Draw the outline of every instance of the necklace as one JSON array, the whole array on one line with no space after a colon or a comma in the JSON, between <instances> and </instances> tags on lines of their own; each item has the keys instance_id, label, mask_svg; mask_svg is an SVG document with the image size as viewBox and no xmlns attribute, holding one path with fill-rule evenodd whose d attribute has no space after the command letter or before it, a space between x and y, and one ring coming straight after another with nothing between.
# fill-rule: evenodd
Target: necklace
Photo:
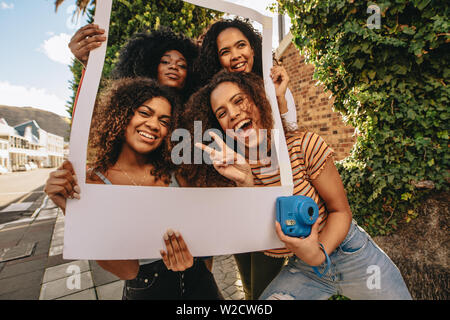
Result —
<instances>
[{"instance_id":1,"label":"necklace","mask_svg":"<svg viewBox=\"0 0 450 320\"><path fill-rule=\"evenodd\" d=\"M122 169L118 163L117 164L116 162L117 166L122 173L136 186L143 186L143 184L145 181L147 177L147 171L145 171L144 178L143 176L141 184L136 183L135 180L130 177L127 173L127 172Z\"/></svg>"}]
</instances>

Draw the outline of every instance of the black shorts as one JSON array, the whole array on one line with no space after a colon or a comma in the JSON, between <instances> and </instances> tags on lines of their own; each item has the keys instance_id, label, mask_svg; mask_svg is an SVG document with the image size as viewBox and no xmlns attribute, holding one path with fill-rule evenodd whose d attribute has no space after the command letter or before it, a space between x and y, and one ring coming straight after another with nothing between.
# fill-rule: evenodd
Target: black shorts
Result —
<instances>
[{"instance_id":1,"label":"black shorts","mask_svg":"<svg viewBox=\"0 0 450 320\"><path fill-rule=\"evenodd\" d=\"M125 281L123 296L123 300L224 300L212 274L206 267L203 259L199 258L194 258L194 263L192 267L182 272L176 272L168 270L162 260L140 266L138 274L135 279Z\"/></svg>"}]
</instances>

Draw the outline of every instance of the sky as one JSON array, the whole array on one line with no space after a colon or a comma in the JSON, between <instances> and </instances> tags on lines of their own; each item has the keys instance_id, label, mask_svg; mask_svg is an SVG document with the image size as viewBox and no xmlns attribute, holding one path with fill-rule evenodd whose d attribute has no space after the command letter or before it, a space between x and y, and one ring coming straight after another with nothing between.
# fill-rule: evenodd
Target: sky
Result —
<instances>
[{"instance_id":1,"label":"sky","mask_svg":"<svg viewBox=\"0 0 450 320\"><path fill-rule=\"evenodd\" d=\"M40 108L64 116L69 116L66 110L66 104L73 92L69 89L69 81L73 78L69 66L73 57L67 46L72 36L78 28L86 24L87 16L81 16L77 22L72 20L75 0L65 0L56 13L54 9L54 0L0 0L0 105ZM267 15L273 15L265 8L276 0L227 0L241 5L248 6ZM274 19L274 46L276 45L278 37L277 23Z\"/></svg>"},{"instance_id":2,"label":"sky","mask_svg":"<svg viewBox=\"0 0 450 320\"><path fill-rule=\"evenodd\" d=\"M29 106L53 112L68 117L65 106L71 95L68 82L73 78L69 68L72 56L67 45L77 28L85 24L86 17L82 18L77 26L72 20L75 1L66 0L55 14L54 0L0 0L0 105L21 106Z\"/></svg>"}]
</instances>

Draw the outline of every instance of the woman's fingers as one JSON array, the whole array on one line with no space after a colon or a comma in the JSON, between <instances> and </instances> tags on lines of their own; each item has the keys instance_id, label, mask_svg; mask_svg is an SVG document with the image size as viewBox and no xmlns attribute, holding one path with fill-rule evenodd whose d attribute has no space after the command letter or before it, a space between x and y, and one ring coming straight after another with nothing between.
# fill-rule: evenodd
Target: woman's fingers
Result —
<instances>
[{"instance_id":1,"label":"woman's fingers","mask_svg":"<svg viewBox=\"0 0 450 320\"><path fill-rule=\"evenodd\" d=\"M168 229L164 236L164 240L166 247L167 251L168 265L171 267L167 267L173 271L181 271L180 265L181 267L182 263L182 259L180 255L180 249L175 237L174 231L172 229Z\"/></svg>"},{"instance_id":2,"label":"woman's fingers","mask_svg":"<svg viewBox=\"0 0 450 320\"><path fill-rule=\"evenodd\" d=\"M226 164L241 163L243 159L239 158L239 155L235 151L228 147L221 137L210 130L209 134L213 139L217 145L222 149L220 150L215 149L200 143L195 143L196 147L201 149L208 153L213 164Z\"/></svg>"},{"instance_id":3,"label":"woman's fingers","mask_svg":"<svg viewBox=\"0 0 450 320\"><path fill-rule=\"evenodd\" d=\"M289 77L284 67L280 66L275 66L271 68L271 73L270 75L272 80L276 86L280 90L284 92L286 90L288 82L289 82Z\"/></svg>"},{"instance_id":4,"label":"woman's fingers","mask_svg":"<svg viewBox=\"0 0 450 320\"><path fill-rule=\"evenodd\" d=\"M193 257L190 252L182 236L179 232L175 232L175 236L176 236L181 253L183 257L184 265L188 268L192 266L193 264Z\"/></svg>"},{"instance_id":5,"label":"woman's fingers","mask_svg":"<svg viewBox=\"0 0 450 320\"><path fill-rule=\"evenodd\" d=\"M98 35L103 35L105 32L105 30L100 28L97 24L88 24L77 31L71 39L70 43L78 43L85 39L87 37L92 37Z\"/></svg>"},{"instance_id":6,"label":"woman's fingers","mask_svg":"<svg viewBox=\"0 0 450 320\"><path fill-rule=\"evenodd\" d=\"M49 176L49 179L52 183L54 180L58 180L63 179L67 181L69 183L73 185L76 185L76 179L73 174L69 171L64 169L59 169L61 170L58 170L51 172Z\"/></svg>"},{"instance_id":7,"label":"woman's fingers","mask_svg":"<svg viewBox=\"0 0 450 320\"><path fill-rule=\"evenodd\" d=\"M51 180L51 185L61 187L69 197L70 199L73 193L74 193L73 186L69 181L65 179L60 179L56 178Z\"/></svg>"},{"instance_id":8,"label":"woman's fingers","mask_svg":"<svg viewBox=\"0 0 450 320\"><path fill-rule=\"evenodd\" d=\"M75 172L73 167L70 161L67 160L66 159L58 169L59 170L66 170L74 176L75 176Z\"/></svg>"},{"instance_id":9,"label":"woman's fingers","mask_svg":"<svg viewBox=\"0 0 450 320\"><path fill-rule=\"evenodd\" d=\"M90 51L101 46L102 42L92 42L82 46L80 42L79 46L80 47L76 49L76 55L74 54L79 60L85 61L87 62Z\"/></svg>"},{"instance_id":10,"label":"woman's fingers","mask_svg":"<svg viewBox=\"0 0 450 320\"><path fill-rule=\"evenodd\" d=\"M281 228L281 226L277 220L275 223L275 226L277 235L282 242L286 243L289 239L284 233Z\"/></svg>"},{"instance_id":11,"label":"woman's fingers","mask_svg":"<svg viewBox=\"0 0 450 320\"><path fill-rule=\"evenodd\" d=\"M189 268L193 265L193 258L189 251L185 242L181 235L181 234L170 229L164 234L164 241L167 249L167 253L163 250L160 251L162 257L165 264L169 270L176 271L183 271Z\"/></svg>"},{"instance_id":12,"label":"woman's fingers","mask_svg":"<svg viewBox=\"0 0 450 320\"><path fill-rule=\"evenodd\" d=\"M72 198L80 199L80 189L77 183L77 179L72 165L69 161L64 161L62 165L55 171L51 172L44 188L44 191L54 203L64 211L66 206L66 199L74 199Z\"/></svg>"},{"instance_id":13,"label":"woman's fingers","mask_svg":"<svg viewBox=\"0 0 450 320\"><path fill-rule=\"evenodd\" d=\"M80 189L77 183L77 179L75 175L74 175L68 170L64 169L60 169L50 173L49 178L47 181L46 186L55 185L59 185L65 188L66 189L68 194L71 195L74 193L80 193Z\"/></svg>"},{"instance_id":14,"label":"woman's fingers","mask_svg":"<svg viewBox=\"0 0 450 320\"><path fill-rule=\"evenodd\" d=\"M93 24L89 24L79 29L74 35L69 43L69 47L74 56L84 64L86 64L88 59L89 53L92 50L100 46L106 40L105 31L104 29L100 29L98 25Z\"/></svg>"},{"instance_id":15,"label":"woman's fingers","mask_svg":"<svg viewBox=\"0 0 450 320\"><path fill-rule=\"evenodd\" d=\"M216 152L216 150L210 147L205 145L202 143L197 142L196 144L195 142L195 147L199 148L200 149L201 149L206 152L211 156Z\"/></svg>"},{"instance_id":16,"label":"woman's fingers","mask_svg":"<svg viewBox=\"0 0 450 320\"><path fill-rule=\"evenodd\" d=\"M160 250L160 252L162 259L168 270L171 270L171 265L169 260L168 255L164 250Z\"/></svg>"},{"instance_id":17,"label":"woman's fingers","mask_svg":"<svg viewBox=\"0 0 450 320\"><path fill-rule=\"evenodd\" d=\"M45 187L45 191L49 197L54 203L56 205L60 208L65 212L66 203L66 199L70 197L69 196L66 191L64 187L56 185L52 185L48 186L48 185Z\"/></svg>"},{"instance_id":18,"label":"woman's fingers","mask_svg":"<svg viewBox=\"0 0 450 320\"><path fill-rule=\"evenodd\" d=\"M310 235L313 235L318 234L319 230L320 224L323 220L323 217L319 217L313 225L311 229L311 231Z\"/></svg>"},{"instance_id":19,"label":"woman's fingers","mask_svg":"<svg viewBox=\"0 0 450 320\"><path fill-rule=\"evenodd\" d=\"M195 145L196 147L201 149L207 153L208 153L209 156L213 164L218 164L223 163L224 157L222 153L222 151L219 151L215 149L205 145L201 143L195 143Z\"/></svg>"},{"instance_id":20,"label":"woman's fingers","mask_svg":"<svg viewBox=\"0 0 450 320\"><path fill-rule=\"evenodd\" d=\"M94 35L85 38L77 43L80 48L83 48L93 44L97 45L97 43L100 44L106 40L106 36L102 35Z\"/></svg>"},{"instance_id":21,"label":"woman's fingers","mask_svg":"<svg viewBox=\"0 0 450 320\"><path fill-rule=\"evenodd\" d=\"M45 191L49 197L60 196L64 197L65 198L70 198L71 196L70 192L63 186L61 185L54 184L50 184L45 187Z\"/></svg>"}]
</instances>

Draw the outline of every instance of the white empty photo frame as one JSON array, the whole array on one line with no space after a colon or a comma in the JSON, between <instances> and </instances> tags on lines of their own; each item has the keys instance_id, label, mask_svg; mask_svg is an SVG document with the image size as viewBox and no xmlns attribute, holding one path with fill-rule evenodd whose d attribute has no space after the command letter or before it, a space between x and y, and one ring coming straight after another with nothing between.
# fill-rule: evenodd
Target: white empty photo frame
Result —
<instances>
[{"instance_id":1,"label":"white empty photo frame","mask_svg":"<svg viewBox=\"0 0 450 320\"><path fill-rule=\"evenodd\" d=\"M69 159L73 164L81 191L81 200L68 200L66 210L64 244L64 259L87 259L98 260L160 258L160 249L166 249L162 237L167 228L178 229L183 236L193 256L207 256L256 251L284 246L275 234L275 199L280 196L292 195L293 186L289 157L276 101L274 87L269 75L272 64L272 18L263 15L251 9L223 1L188 0L193 4L250 19L263 25L263 66L266 92L272 107L275 126L279 133L279 139L276 147L281 173L282 186L275 187L235 188L178 188L85 184L87 149L90 125L107 46L106 42L99 48L91 52L88 64L80 90L71 130ZM108 32L112 0L97 1L95 17L95 23Z\"/></svg>"}]
</instances>

